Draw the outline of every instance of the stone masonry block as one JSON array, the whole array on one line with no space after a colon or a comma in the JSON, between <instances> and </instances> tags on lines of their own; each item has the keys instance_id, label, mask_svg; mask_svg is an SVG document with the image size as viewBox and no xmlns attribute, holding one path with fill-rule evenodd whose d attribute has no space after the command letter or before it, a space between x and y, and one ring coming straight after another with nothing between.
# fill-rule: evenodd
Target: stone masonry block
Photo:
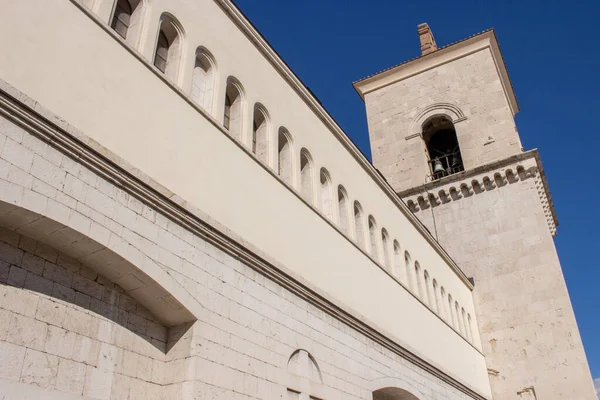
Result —
<instances>
[{"instance_id":1,"label":"stone masonry block","mask_svg":"<svg viewBox=\"0 0 600 400\"><path fill-rule=\"evenodd\" d=\"M26 348L9 343L0 341L0 364L3 368L0 368L0 378L16 381L20 378L25 356Z\"/></svg>"},{"instance_id":2,"label":"stone masonry block","mask_svg":"<svg viewBox=\"0 0 600 400\"><path fill-rule=\"evenodd\" d=\"M43 351L45 345L47 334L47 324L25 316L14 314L11 319L8 332L7 338L9 342L36 350Z\"/></svg>"},{"instance_id":3,"label":"stone masonry block","mask_svg":"<svg viewBox=\"0 0 600 400\"><path fill-rule=\"evenodd\" d=\"M63 304L61 304L53 299L46 298L41 296L38 302L37 309L35 316L37 320L41 321L58 326L61 326L65 317L67 307Z\"/></svg>"},{"instance_id":4,"label":"stone masonry block","mask_svg":"<svg viewBox=\"0 0 600 400\"><path fill-rule=\"evenodd\" d=\"M15 287L20 288L24 286L27 274L28 272L14 265L11 265L7 281L8 284Z\"/></svg>"},{"instance_id":5,"label":"stone masonry block","mask_svg":"<svg viewBox=\"0 0 600 400\"><path fill-rule=\"evenodd\" d=\"M54 283L50 280L42 277L38 275L32 273L28 273L25 282L24 288L30 290L40 293L48 295L52 295Z\"/></svg>"},{"instance_id":6,"label":"stone masonry block","mask_svg":"<svg viewBox=\"0 0 600 400\"><path fill-rule=\"evenodd\" d=\"M49 324L48 329L48 333L46 343L44 350L47 353L55 355L64 358L72 359L75 346L76 334L55 326Z\"/></svg>"},{"instance_id":7,"label":"stone masonry block","mask_svg":"<svg viewBox=\"0 0 600 400\"><path fill-rule=\"evenodd\" d=\"M21 382L35 385L43 388L47 388L51 389L55 387L56 379L58 371L59 358L45 353L29 349L27 349L23 364L23 368L20 380Z\"/></svg>"},{"instance_id":8,"label":"stone masonry block","mask_svg":"<svg viewBox=\"0 0 600 400\"><path fill-rule=\"evenodd\" d=\"M100 342L85 336L77 335L75 340L75 344L73 348L73 355L72 359L75 361L84 363L89 365L96 366L98 362L99 353L100 349Z\"/></svg>"},{"instance_id":9,"label":"stone masonry block","mask_svg":"<svg viewBox=\"0 0 600 400\"><path fill-rule=\"evenodd\" d=\"M44 277L52 281L63 285L70 288L73 278L73 272L70 271L54 263L46 262L43 274Z\"/></svg>"},{"instance_id":10,"label":"stone masonry block","mask_svg":"<svg viewBox=\"0 0 600 400\"><path fill-rule=\"evenodd\" d=\"M93 399L106 400L110 398L112 382L112 372L105 370L87 366L83 395Z\"/></svg>"},{"instance_id":11,"label":"stone masonry block","mask_svg":"<svg viewBox=\"0 0 600 400\"><path fill-rule=\"evenodd\" d=\"M91 280L78 275L74 275L72 283L72 288L77 291L81 292L97 299L102 299L103 290L102 286L95 282Z\"/></svg>"},{"instance_id":12,"label":"stone masonry block","mask_svg":"<svg viewBox=\"0 0 600 400\"><path fill-rule=\"evenodd\" d=\"M70 394L81 395L83 391L86 374L86 365L66 359L60 359L58 368L58 372L56 380L56 389Z\"/></svg>"}]
</instances>

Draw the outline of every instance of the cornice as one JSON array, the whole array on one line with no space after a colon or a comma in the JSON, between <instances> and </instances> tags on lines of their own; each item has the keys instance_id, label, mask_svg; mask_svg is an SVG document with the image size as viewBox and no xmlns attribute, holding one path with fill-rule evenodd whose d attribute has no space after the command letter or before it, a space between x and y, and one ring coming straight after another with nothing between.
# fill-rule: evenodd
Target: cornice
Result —
<instances>
[{"instance_id":1,"label":"cornice","mask_svg":"<svg viewBox=\"0 0 600 400\"><path fill-rule=\"evenodd\" d=\"M485 400L485 397L397 343L388 336L366 322L363 318L337 304L301 278L286 269L242 239L183 200L119 157L44 108L39 104L0 80L0 114L12 121L33 135L92 171L102 178L144 203L175 223L275 282L304 300L392 352L405 359L474 399Z\"/></svg>"},{"instance_id":2,"label":"cornice","mask_svg":"<svg viewBox=\"0 0 600 400\"><path fill-rule=\"evenodd\" d=\"M437 241L420 221L410 210L389 184L358 148L350 139L309 90L300 80L238 8L229 0L214 0L224 11L238 27L266 58L304 101L311 110L315 113L338 140L350 153L359 164L393 202L404 215L450 267L463 283L471 290L473 289L472 283L446 251Z\"/></svg>"},{"instance_id":3,"label":"cornice","mask_svg":"<svg viewBox=\"0 0 600 400\"><path fill-rule=\"evenodd\" d=\"M398 193L407 202L407 206L415 213L433 207L473 195L478 195L490 190L503 187L507 184L511 184L528 179L534 178L537 191L551 235L555 236L557 232L558 221L542 166L538 151L535 149L530 151L521 153L466 171L445 177L435 181Z\"/></svg>"}]
</instances>

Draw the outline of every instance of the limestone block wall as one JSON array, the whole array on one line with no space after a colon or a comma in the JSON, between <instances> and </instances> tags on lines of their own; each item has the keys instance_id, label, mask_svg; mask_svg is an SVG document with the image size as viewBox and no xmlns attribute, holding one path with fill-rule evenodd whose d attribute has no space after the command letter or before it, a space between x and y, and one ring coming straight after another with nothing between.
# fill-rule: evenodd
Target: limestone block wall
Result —
<instances>
[{"instance_id":1,"label":"limestone block wall","mask_svg":"<svg viewBox=\"0 0 600 400\"><path fill-rule=\"evenodd\" d=\"M406 192L405 198L415 213L451 253L468 275L474 278L475 285L474 294L480 331L494 398L499 400L520 398L555 399L595 399L591 376L553 240L554 226L544 207L547 201L536 159L531 152L528 157L477 173L445 178L426 187L424 191L417 189Z\"/></svg>"},{"instance_id":2,"label":"limestone block wall","mask_svg":"<svg viewBox=\"0 0 600 400\"><path fill-rule=\"evenodd\" d=\"M277 399L282 398L371 399L375 390L392 387L422 399L482 399L490 397L454 374L477 374L476 363L461 371L441 371L438 366L413 354L352 310L346 310L323 292L259 251L134 168L55 117L15 90L15 98L2 94L0 128L0 206L2 278L0 285L0 395L9 400L27 397L50 399ZM439 345L449 346L456 335L438 335ZM43 118L27 107L19 107L19 98L44 114Z\"/></svg>"},{"instance_id":3,"label":"limestone block wall","mask_svg":"<svg viewBox=\"0 0 600 400\"><path fill-rule=\"evenodd\" d=\"M402 80L366 94L365 99L373 162L397 191L402 191L428 182L431 172L428 166L425 145L420 135L422 125L430 115L426 110L435 106L440 113L449 107L459 111L449 115L454 122L465 170L521 152L521 145L511 110L500 79L494 59L488 47L478 51L426 70Z\"/></svg>"},{"instance_id":4,"label":"limestone block wall","mask_svg":"<svg viewBox=\"0 0 600 400\"><path fill-rule=\"evenodd\" d=\"M44 244L9 230L0 229L0 378L24 384L90 398L158 399L165 372L171 369L171 365L165 366L165 354L167 346L167 329L150 311L126 294L124 290L94 270Z\"/></svg>"}]
</instances>

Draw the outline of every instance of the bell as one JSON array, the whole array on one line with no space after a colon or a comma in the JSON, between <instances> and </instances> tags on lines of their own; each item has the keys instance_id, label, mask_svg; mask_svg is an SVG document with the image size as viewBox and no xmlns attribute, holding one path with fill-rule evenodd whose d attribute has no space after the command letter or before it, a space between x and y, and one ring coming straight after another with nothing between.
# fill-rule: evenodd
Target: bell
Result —
<instances>
[{"instance_id":1,"label":"bell","mask_svg":"<svg viewBox=\"0 0 600 400\"><path fill-rule=\"evenodd\" d=\"M444 168L440 160L438 159L439 160L435 160L434 163L433 170L434 174L442 172L444 172Z\"/></svg>"}]
</instances>

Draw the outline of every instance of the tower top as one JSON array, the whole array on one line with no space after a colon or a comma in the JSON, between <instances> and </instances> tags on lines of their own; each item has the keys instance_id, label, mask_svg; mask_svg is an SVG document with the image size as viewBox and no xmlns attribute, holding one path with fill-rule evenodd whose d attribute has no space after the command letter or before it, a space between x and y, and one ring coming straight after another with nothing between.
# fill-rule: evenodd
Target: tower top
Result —
<instances>
[{"instance_id":1,"label":"tower top","mask_svg":"<svg viewBox=\"0 0 600 400\"><path fill-rule=\"evenodd\" d=\"M422 55L428 54L437 50L437 46L431 30L427 23L422 23L417 26L419 36Z\"/></svg>"}]
</instances>

